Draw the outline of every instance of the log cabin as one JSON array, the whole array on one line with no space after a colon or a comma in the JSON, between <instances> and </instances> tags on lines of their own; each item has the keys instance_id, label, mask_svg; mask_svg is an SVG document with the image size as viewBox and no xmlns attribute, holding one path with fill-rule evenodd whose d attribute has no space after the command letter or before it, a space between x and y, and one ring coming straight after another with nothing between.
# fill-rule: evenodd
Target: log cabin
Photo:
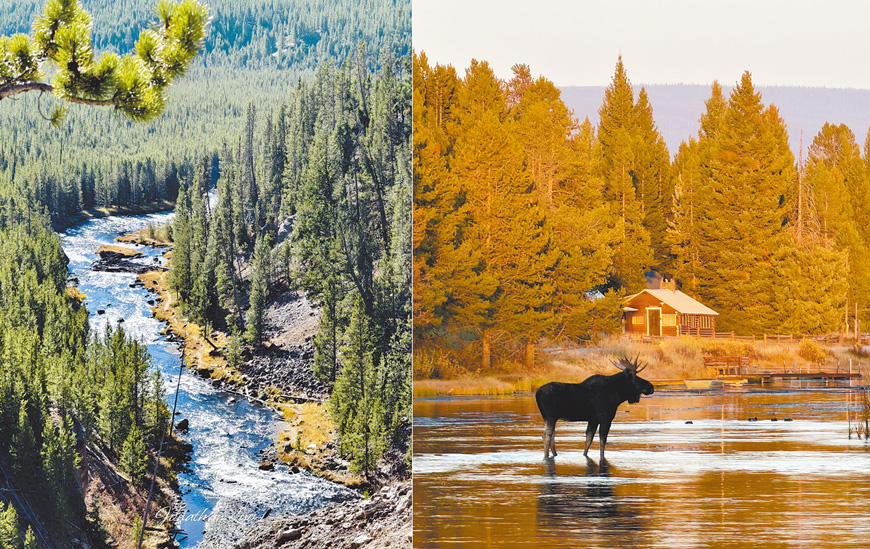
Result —
<instances>
[{"instance_id":1,"label":"log cabin","mask_svg":"<svg viewBox=\"0 0 870 549\"><path fill-rule=\"evenodd\" d=\"M715 319L718 313L678 290L660 289L645 289L636 294L626 297L624 303L625 333L629 335L644 336L663 336L694 335L709 336L715 334Z\"/></svg>"}]
</instances>

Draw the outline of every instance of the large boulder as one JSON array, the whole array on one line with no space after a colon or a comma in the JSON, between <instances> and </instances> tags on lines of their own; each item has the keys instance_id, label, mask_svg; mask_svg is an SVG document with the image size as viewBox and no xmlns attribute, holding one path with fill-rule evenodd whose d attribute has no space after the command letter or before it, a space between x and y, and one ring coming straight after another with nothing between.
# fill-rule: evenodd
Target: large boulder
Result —
<instances>
[{"instance_id":1,"label":"large boulder","mask_svg":"<svg viewBox=\"0 0 870 549\"><path fill-rule=\"evenodd\" d=\"M95 252L104 260L137 258L143 256L142 252L124 246L110 245L103 245Z\"/></svg>"}]
</instances>

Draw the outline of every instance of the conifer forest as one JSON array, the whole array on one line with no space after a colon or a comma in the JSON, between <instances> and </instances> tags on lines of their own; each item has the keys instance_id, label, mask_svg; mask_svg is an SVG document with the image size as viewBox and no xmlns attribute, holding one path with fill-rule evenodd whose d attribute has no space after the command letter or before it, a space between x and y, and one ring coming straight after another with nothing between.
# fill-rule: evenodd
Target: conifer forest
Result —
<instances>
[{"instance_id":1,"label":"conifer forest","mask_svg":"<svg viewBox=\"0 0 870 549\"><path fill-rule=\"evenodd\" d=\"M870 213L870 136L861 149L851 128L827 123L815 137L807 136L799 159L790 150L785 123L775 105L766 105L747 71L727 97L718 83L712 85L697 135L688 136L677 151L669 151L656 127L652 106L643 88L635 95L621 57L605 92L598 125L576 119L561 100L559 89L544 76L534 78L528 65L514 65L512 79L500 80L486 61L473 61L462 77L452 66L434 64L420 51L414 56L414 303L415 375L420 378L445 377L460 371L483 373L516 364L535 365L535 352L558 341L581 341L621 331L622 297L645 288L645 273L654 270L719 313L716 328L742 335L836 333L870 313L867 217Z\"/></svg>"},{"instance_id":2,"label":"conifer forest","mask_svg":"<svg viewBox=\"0 0 870 549\"><path fill-rule=\"evenodd\" d=\"M0 276L0 549L224 547L412 546L412 469L420 464L433 495L455 489L443 479L478 462L465 460L470 441L456 434L452 458L423 436L415 456L411 427L427 434L479 431L490 408L453 432L452 420L480 403L445 411L461 394L506 393L517 417L541 419L525 393L549 376L586 374L626 349L644 348L661 366L682 352L680 382L709 367L706 359L736 359L743 368L757 338L838 335L837 349L805 341L769 361L832 367L858 377L869 352L860 332L870 318L870 131L833 121L795 143L786 119L746 72L725 87L713 80L695 131L670 151L658 127L649 87L633 86L620 53L600 78L608 81L596 117L576 117L555 83L522 63L500 73L486 60L472 60L463 73L412 48L410 0L0 0ZM638 341L620 338L635 310L626 299L662 282L705 305L710 339L731 338L721 349L704 347L700 325L684 351L665 348L662 307L653 306L656 330L635 331ZM441 510L466 508L431 497L433 543L439 543ZM534 479L534 503L540 511L559 483ZM417 390L429 422L414 424L412 398ZM601 87L582 85L577 96L599 98ZM487 474L508 462L484 463ZM862 425L870 425L865 394Z\"/></svg>"},{"instance_id":3,"label":"conifer forest","mask_svg":"<svg viewBox=\"0 0 870 549\"><path fill-rule=\"evenodd\" d=\"M68 278L68 261L56 232L100 216L175 210L172 223L149 229L172 247L167 283L184 321L199 326L208 341L228 340L226 363L237 368L269 346L265 313L274 302L303 296L313 304L318 322L309 369L326 390L325 407L336 432L336 454L370 491L380 486L376 473L386 460L410 466L411 368L411 100L410 3L389 1L229 0L171 2L151 0L25 0L0 9L0 473L0 547L68 547L72 538L83 547L136 546L136 538L149 539L138 516L110 525L104 511L86 503L82 489L89 475L81 463L98 455L144 503L154 469L172 486L175 473L154 460L171 423L171 394L144 345L118 325L95 331L88 320L95 306Z\"/></svg>"}]
</instances>

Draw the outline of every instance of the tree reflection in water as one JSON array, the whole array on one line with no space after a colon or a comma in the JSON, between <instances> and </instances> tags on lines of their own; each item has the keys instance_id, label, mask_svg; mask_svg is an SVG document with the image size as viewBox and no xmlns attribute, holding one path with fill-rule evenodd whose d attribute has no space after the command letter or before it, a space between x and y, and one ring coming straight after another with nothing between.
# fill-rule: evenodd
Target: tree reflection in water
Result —
<instances>
[{"instance_id":1,"label":"tree reflection in water","mask_svg":"<svg viewBox=\"0 0 870 549\"><path fill-rule=\"evenodd\" d=\"M553 458L544 460L539 494L537 500L537 519L538 533L541 538L558 539L583 539L586 547L643 547L649 545L649 537L644 533L647 528L645 519L636 512L640 509L631 500L616 493L616 480L622 476L605 459L600 465L588 457L585 467L568 464L557 464Z\"/></svg>"}]
</instances>

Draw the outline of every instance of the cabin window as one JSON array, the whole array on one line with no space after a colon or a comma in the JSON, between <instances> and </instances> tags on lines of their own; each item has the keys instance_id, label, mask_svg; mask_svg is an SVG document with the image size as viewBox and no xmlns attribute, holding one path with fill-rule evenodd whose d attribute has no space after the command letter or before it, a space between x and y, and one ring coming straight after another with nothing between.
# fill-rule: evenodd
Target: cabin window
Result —
<instances>
[{"instance_id":1,"label":"cabin window","mask_svg":"<svg viewBox=\"0 0 870 549\"><path fill-rule=\"evenodd\" d=\"M638 315L636 315L632 317L632 324L635 325L640 325L644 324L644 320L642 316Z\"/></svg>"},{"instance_id":2,"label":"cabin window","mask_svg":"<svg viewBox=\"0 0 870 549\"><path fill-rule=\"evenodd\" d=\"M661 318L661 325L671 327L677 325L676 320L676 314L663 314Z\"/></svg>"},{"instance_id":3,"label":"cabin window","mask_svg":"<svg viewBox=\"0 0 870 549\"><path fill-rule=\"evenodd\" d=\"M701 328L710 328L712 327L711 318L710 316L700 316L700 324Z\"/></svg>"}]
</instances>

